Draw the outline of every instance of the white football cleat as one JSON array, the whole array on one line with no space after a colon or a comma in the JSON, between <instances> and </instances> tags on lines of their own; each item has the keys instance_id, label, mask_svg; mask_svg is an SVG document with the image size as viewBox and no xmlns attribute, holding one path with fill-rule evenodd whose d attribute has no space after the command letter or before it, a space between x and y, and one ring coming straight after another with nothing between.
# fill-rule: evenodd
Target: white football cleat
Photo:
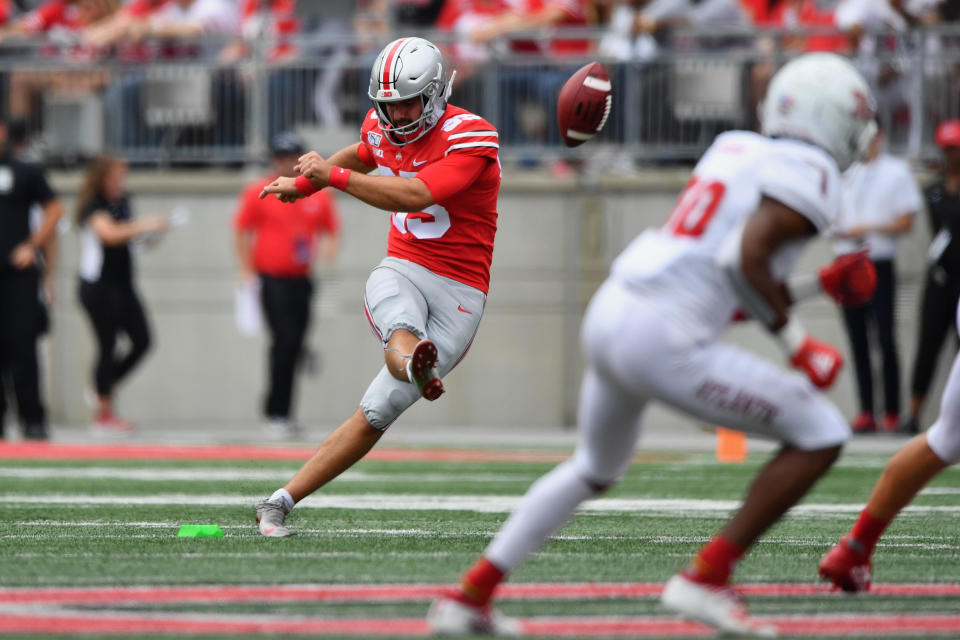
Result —
<instances>
[{"instance_id":1,"label":"white football cleat","mask_svg":"<svg viewBox=\"0 0 960 640\"><path fill-rule=\"evenodd\" d=\"M666 608L684 617L711 625L724 633L769 638L777 638L777 631L775 627L750 617L743 603L730 587L714 587L693 581L678 573L667 581L661 596L661 604Z\"/></svg>"},{"instance_id":2,"label":"white football cleat","mask_svg":"<svg viewBox=\"0 0 960 640\"><path fill-rule=\"evenodd\" d=\"M512 637L521 635L522 631L519 623L514 619L504 616L489 606L477 607L464 603L452 596L444 595L437 598L431 605L427 615L427 620L431 633L437 635L458 636L487 635Z\"/></svg>"},{"instance_id":3,"label":"white football cleat","mask_svg":"<svg viewBox=\"0 0 960 640\"><path fill-rule=\"evenodd\" d=\"M262 535L269 537L290 537L293 535L285 525L285 517L290 511L283 500L279 498L275 500L266 499L262 500L256 504L256 518L259 530Z\"/></svg>"}]
</instances>

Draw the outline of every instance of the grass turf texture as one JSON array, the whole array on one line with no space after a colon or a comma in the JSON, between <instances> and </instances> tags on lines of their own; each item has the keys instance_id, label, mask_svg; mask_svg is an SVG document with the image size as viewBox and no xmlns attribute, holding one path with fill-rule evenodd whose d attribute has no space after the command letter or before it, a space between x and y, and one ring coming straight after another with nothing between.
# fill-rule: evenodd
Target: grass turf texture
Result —
<instances>
[{"instance_id":1,"label":"grass turf texture","mask_svg":"<svg viewBox=\"0 0 960 640\"><path fill-rule=\"evenodd\" d=\"M250 506L256 498L269 494L296 470L297 464L268 462L102 462L3 461L0 465L0 561L0 587L225 584L452 583L483 549L508 514L449 510L297 508L287 521L297 536L284 540L262 538L256 531ZM662 582L678 569L725 521L724 509L711 511L669 511L591 512L581 514L511 578L511 582ZM362 462L323 491L339 495L490 496L517 497L552 464L420 462ZM956 538L959 510L907 512L891 526L875 557L875 582L960 582L960 561ZM763 538L737 570L738 582L814 582L818 558L848 529L856 514L807 512L787 517ZM753 456L744 464L718 465L703 456L668 456L637 464L605 498L739 500L764 457ZM425 602L361 603L252 603L126 604L122 611L136 611L348 617L421 617ZM763 614L956 612L953 598L843 597L750 598L751 611ZM804 503L858 505L865 501L886 458L846 456L806 499ZM619 616L664 615L655 600L509 601L500 605L505 614L521 616ZM916 506L960 507L960 471L949 469L931 483L932 491L917 498ZM138 504L136 500L160 495L231 496L237 504ZM216 539L177 539L176 532L181 523L219 523L227 537ZM120 498L120 504L92 504L83 500L88 496ZM38 503L53 495L77 503Z\"/></svg>"}]
</instances>

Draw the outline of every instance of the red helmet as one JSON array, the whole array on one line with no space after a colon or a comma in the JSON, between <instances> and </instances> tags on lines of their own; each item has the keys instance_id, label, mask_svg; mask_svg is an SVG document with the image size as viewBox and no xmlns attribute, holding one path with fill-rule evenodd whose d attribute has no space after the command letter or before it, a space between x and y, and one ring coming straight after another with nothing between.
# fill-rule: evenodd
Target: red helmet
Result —
<instances>
[{"instance_id":1,"label":"red helmet","mask_svg":"<svg viewBox=\"0 0 960 640\"><path fill-rule=\"evenodd\" d=\"M943 122L939 125L936 131L935 138L936 144L941 148L960 146L960 120L956 119L951 119Z\"/></svg>"}]
</instances>

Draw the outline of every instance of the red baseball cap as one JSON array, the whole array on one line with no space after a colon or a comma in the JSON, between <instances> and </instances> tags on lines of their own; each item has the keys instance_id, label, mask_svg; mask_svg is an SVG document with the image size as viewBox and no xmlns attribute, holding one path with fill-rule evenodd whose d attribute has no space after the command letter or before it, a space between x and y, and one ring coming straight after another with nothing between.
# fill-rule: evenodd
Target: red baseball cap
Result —
<instances>
[{"instance_id":1,"label":"red baseball cap","mask_svg":"<svg viewBox=\"0 0 960 640\"><path fill-rule=\"evenodd\" d=\"M956 119L951 119L941 123L936 130L935 139L937 146L942 148L960 146L960 120Z\"/></svg>"}]
</instances>

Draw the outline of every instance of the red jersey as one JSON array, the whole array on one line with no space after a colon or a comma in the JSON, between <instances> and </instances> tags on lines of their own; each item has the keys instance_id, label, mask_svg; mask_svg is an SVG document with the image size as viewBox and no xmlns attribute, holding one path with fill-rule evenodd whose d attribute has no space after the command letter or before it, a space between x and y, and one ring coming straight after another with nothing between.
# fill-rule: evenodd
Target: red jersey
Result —
<instances>
[{"instance_id":1,"label":"red jersey","mask_svg":"<svg viewBox=\"0 0 960 640\"><path fill-rule=\"evenodd\" d=\"M63 27L74 29L80 27L76 6L66 0L49 0L28 13L23 20L23 24L29 31L37 33L48 31L56 27Z\"/></svg>"},{"instance_id":2,"label":"red jersey","mask_svg":"<svg viewBox=\"0 0 960 640\"><path fill-rule=\"evenodd\" d=\"M234 220L234 226L237 230L252 231L256 234L253 252L254 267L257 272L277 277L301 277L309 274L318 235L323 232L334 235L339 232L339 215L332 197L328 191L321 191L313 197L301 199L293 203L283 203L272 197L261 200L259 194L265 186L273 181L273 177L256 181L247 187L243 193Z\"/></svg>"},{"instance_id":3,"label":"red jersey","mask_svg":"<svg viewBox=\"0 0 960 640\"><path fill-rule=\"evenodd\" d=\"M488 121L461 108L448 105L440 120L423 138L403 146L394 145L382 129L374 110L370 110L362 125L361 140L364 147L360 155L372 158L383 176L417 177L423 180L433 196L435 203L421 212L394 212L391 216L387 255L416 263L438 274L487 292L497 223L497 200L501 178L501 170L498 157L498 132Z\"/></svg>"}]
</instances>

